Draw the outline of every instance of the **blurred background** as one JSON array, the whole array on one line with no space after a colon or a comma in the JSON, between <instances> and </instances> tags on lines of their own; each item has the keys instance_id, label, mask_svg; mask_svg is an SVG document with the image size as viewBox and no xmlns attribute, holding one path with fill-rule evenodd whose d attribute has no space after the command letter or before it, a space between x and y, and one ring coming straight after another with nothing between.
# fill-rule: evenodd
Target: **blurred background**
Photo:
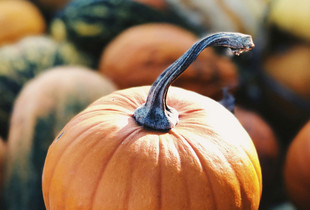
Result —
<instances>
[{"instance_id":1,"label":"blurred background","mask_svg":"<svg viewBox=\"0 0 310 210\"><path fill-rule=\"evenodd\" d=\"M263 191L260 209L277 210L310 209L310 170L304 168L310 163L310 126L305 127L310 118L310 0L112 0L0 0L0 199L1 209L45 209L41 189L41 177L45 156L49 145L64 125L74 116L95 100L115 90L144 85L151 85L160 73L178 58L198 40L208 34L221 31L246 33L253 37L255 48L250 52L234 57L227 49L207 48L173 85L188 89L217 100L223 99L223 88L227 89L235 98L236 106L234 113L251 136L256 147L261 162L263 177ZM288 150L303 127L306 134L302 144L289 157ZM289 164L295 165L292 170Z\"/></svg>"}]
</instances>

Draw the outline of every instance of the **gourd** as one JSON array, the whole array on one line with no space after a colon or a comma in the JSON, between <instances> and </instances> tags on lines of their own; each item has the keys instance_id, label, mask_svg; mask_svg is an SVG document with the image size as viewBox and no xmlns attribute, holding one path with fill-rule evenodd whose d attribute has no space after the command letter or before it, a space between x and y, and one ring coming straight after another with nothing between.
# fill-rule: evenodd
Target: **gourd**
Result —
<instances>
[{"instance_id":1,"label":"gourd","mask_svg":"<svg viewBox=\"0 0 310 210\"><path fill-rule=\"evenodd\" d=\"M86 67L72 66L62 66L48 69L27 83L23 88L15 102L12 115L8 143L8 149L7 165L5 173L4 199L5 203L5 209L10 210L31 209L45 209L42 195L41 178L44 161L48 147L61 128L75 115L86 107L96 99L115 90L115 85L105 77Z\"/></svg>"},{"instance_id":2,"label":"gourd","mask_svg":"<svg viewBox=\"0 0 310 210\"><path fill-rule=\"evenodd\" d=\"M260 75L258 82L263 98L262 102L263 102L264 111L271 121L273 121L282 136L284 142L288 144L295 135L299 128L301 126L310 118L310 93L308 89L310 80L309 79L310 75L307 66L309 62L310 48L307 44L295 44L281 50L281 52L268 53L262 60L261 64ZM279 121L279 117L284 120Z\"/></svg>"},{"instance_id":3,"label":"gourd","mask_svg":"<svg viewBox=\"0 0 310 210\"><path fill-rule=\"evenodd\" d=\"M71 41L80 48L98 57L106 44L110 42L115 36L128 27L148 22L169 22L184 25L187 27L192 28L183 22L183 20L177 16L170 13L161 11L150 6L133 1L123 0L92 0L88 1L80 0L76 0L69 3L52 21L50 29L52 36L57 40L64 40L66 39Z\"/></svg>"},{"instance_id":4,"label":"gourd","mask_svg":"<svg viewBox=\"0 0 310 210\"><path fill-rule=\"evenodd\" d=\"M258 36L267 6L267 2L256 0L239 0L231 1L199 0L167 0L167 4L176 12L187 20L192 24L202 28L206 31L212 32L219 31L235 31L239 32L248 33L255 37Z\"/></svg>"},{"instance_id":5,"label":"gourd","mask_svg":"<svg viewBox=\"0 0 310 210\"><path fill-rule=\"evenodd\" d=\"M262 93L264 110L270 110L268 114L270 118L276 124L284 142L288 145L294 137L299 128L310 118L310 97L308 89L309 87L309 72L307 66L309 62L310 51L309 42L310 38L308 30L310 25L308 21L309 13L309 1L298 0L293 2L284 0L271 1L269 12L266 18L267 30L268 34L267 44L263 49L261 53L262 59L259 60L262 65L262 76L259 82Z\"/></svg>"},{"instance_id":6,"label":"gourd","mask_svg":"<svg viewBox=\"0 0 310 210\"><path fill-rule=\"evenodd\" d=\"M275 27L282 32L290 34L306 41L310 41L310 25L309 21L310 17L310 5L308 0L298 0L294 1L286 0L276 0L278 1L273 1L270 5L269 11L267 17L267 24L271 27Z\"/></svg>"},{"instance_id":7,"label":"gourd","mask_svg":"<svg viewBox=\"0 0 310 210\"><path fill-rule=\"evenodd\" d=\"M0 36L0 47L7 44L11 44L27 36L32 35L39 35L44 33L46 28L46 24L41 12L34 4L29 1L10 0L12 1L0 1L0 10L1 18L0 23L1 27Z\"/></svg>"},{"instance_id":8,"label":"gourd","mask_svg":"<svg viewBox=\"0 0 310 210\"><path fill-rule=\"evenodd\" d=\"M101 56L99 64L99 71L110 78L121 88L127 88L135 86L150 85L164 69L168 67L171 63L179 57L193 44L199 39L196 35L189 31L176 25L168 23L148 23L130 27L125 30L113 39L105 48ZM222 98L222 88L228 86L233 90L237 88L238 84L238 71L237 66L231 59L226 56L217 54L214 49L208 48L205 53L198 56L198 57L189 68L174 84L180 87L197 92L215 99Z\"/></svg>"},{"instance_id":9,"label":"gourd","mask_svg":"<svg viewBox=\"0 0 310 210\"><path fill-rule=\"evenodd\" d=\"M47 209L191 209L258 209L261 192L261 171L256 150L252 141L247 133L233 114L220 104L212 99L191 91L176 87L169 87L172 82L192 63L203 49L209 46L222 46L232 48L236 54L249 50L254 46L250 36L236 33L216 33L196 42L192 47L161 74L152 86L135 87L116 91L97 100L67 123L49 147L44 166L42 178L42 184L44 200Z\"/></svg>"},{"instance_id":10,"label":"gourd","mask_svg":"<svg viewBox=\"0 0 310 210\"><path fill-rule=\"evenodd\" d=\"M270 54L264 61L264 72L265 72L279 83L283 85L304 99L310 102L310 74L309 70L310 62L310 45L302 44L295 44L287 49L280 52Z\"/></svg>"},{"instance_id":11,"label":"gourd","mask_svg":"<svg viewBox=\"0 0 310 210\"><path fill-rule=\"evenodd\" d=\"M77 50L71 43L65 42L58 43L49 37L47 36L30 36L23 39L16 43L0 48L0 93L1 97L0 104L0 135L6 139L8 130L10 114L11 113L14 101L18 93L26 82L48 68L61 65L70 64L78 64L87 66L91 66L93 61L91 57Z\"/></svg>"},{"instance_id":12,"label":"gourd","mask_svg":"<svg viewBox=\"0 0 310 210\"><path fill-rule=\"evenodd\" d=\"M310 156L309 150L310 144L310 120L304 124L293 139L291 143L288 148L285 159L284 168L284 181L287 195L299 210L305 210L309 208L310 204L310 182L309 184L310 170L309 166Z\"/></svg>"}]
</instances>

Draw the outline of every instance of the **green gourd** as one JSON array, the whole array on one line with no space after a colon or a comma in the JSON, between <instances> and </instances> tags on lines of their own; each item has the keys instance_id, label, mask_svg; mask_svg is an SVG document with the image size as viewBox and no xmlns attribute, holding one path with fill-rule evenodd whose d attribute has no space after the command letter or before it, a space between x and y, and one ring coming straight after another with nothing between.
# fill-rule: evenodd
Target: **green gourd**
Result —
<instances>
[{"instance_id":1,"label":"green gourd","mask_svg":"<svg viewBox=\"0 0 310 210\"><path fill-rule=\"evenodd\" d=\"M170 11L165 12L150 6L130 0L91 0L87 1L83 0L76 0L70 2L64 9L59 12L51 23L50 30L53 37L58 40L63 40L67 39L75 43L78 47L98 56L106 44L122 31L131 26L149 22L170 22L188 28L197 32L198 34L198 29L191 26L185 23L184 19Z\"/></svg>"},{"instance_id":2,"label":"green gourd","mask_svg":"<svg viewBox=\"0 0 310 210\"><path fill-rule=\"evenodd\" d=\"M44 206L41 188L41 174L45 158L49 145L62 127L75 115L85 108L92 102L98 98L115 90L114 84L105 77L88 68L75 66L62 66L49 69L27 83L20 93L16 101L12 115L9 135L7 143L7 157L4 182L4 202L5 206L0 209L15 210L32 210L45 209Z\"/></svg>"},{"instance_id":3,"label":"green gourd","mask_svg":"<svg viewBox=\"0 0 310 210\"><path fill-rule=\"evenodd\" d=\"M23 39L17 43L0 48L0 94L1 98L0 103L0 136L6 139L8 130L9 120L15 98L25 83L46 69L55 66L69 64L92 65L92 58L79 51L69 42L65 42L59 43L47 36L31 36Z\"/></svg>"}]
</instances>

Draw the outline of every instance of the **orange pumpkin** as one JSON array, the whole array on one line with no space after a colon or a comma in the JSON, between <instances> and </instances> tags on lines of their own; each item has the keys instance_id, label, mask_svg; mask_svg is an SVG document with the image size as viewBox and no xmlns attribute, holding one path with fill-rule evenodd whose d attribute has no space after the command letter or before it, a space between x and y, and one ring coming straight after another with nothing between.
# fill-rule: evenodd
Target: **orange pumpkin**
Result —
<instances>
[{"instance_id":1,"label":"orange pumpkin","mask_svg":"<svg viewBox=\"0 0 310 210\"><path fill-rule=\"evenodd\" d=\"M149 23L131 27L124 31L112 41L108 45L103 52L100 60L99 67L100 72L112 79L120 88L125 88L144 85L150 85L157 78L160 73L179 57L193 44L198 40L198 37L189 31L173 24L163 23ZM193 63L189 68L175 83L176 86L191 90L212 98L217 99L222 98L222 88L225 86L230 86L232 90L236 88L238 84L238 74L236 66L228 56L218 55L212 48L208 48L205 53L200 54L198 58Z\"/></svg>"},{"instance_id":2,"label":"orange pumpkin","mask_svg":"<svg viewBox=\"0 0 310 210\"><path fill-rule=\"evenodd\" d=\"M310 159L310 154L309 150L310 146L310 121L308 121L302 128L295 137L289 146L286 156L284 167L284 179L285 183L286 191L289 197L297 207L297 208L301 210L305 210L309 209L310 203L310 169L309 165Z\"/></svg>"},{"instance_id":3,"label":"orange pumpkin","mask_svg":"<svg viewBox=\"0 0 310 210\"><path fill-rule=\"evenodd\" d=\"M47 209L210 209L258 209L261 193L261 170L254 145L249 136L234 115L216 101L197 93L180 88L172 87L168 90L171 83L189 66L202 50L208 46L223 46L233 48L237 54L254 46L249 36L233 33L218 33L209 36L196 43L181 57L161 74L152 86L136 87L118 91L101 98L72 119L60 132L49 148L43 172L43 195Z\"/></svg>"},{"instance_id":4,"label":"orange pumpkin","mask_svg":"<svg viewBox=\"0 0 310 210\"><path fill-rule=\"evenodd\" d=\"M3 45L13 43L25 37L30 35L34 35L43 34L45 30L46 26L45 21L41 12L34 4L29 1L13 0L9 1L0 1L0 24L1 28L0 33L0 46Z\"/></svg>"}]
</instances>

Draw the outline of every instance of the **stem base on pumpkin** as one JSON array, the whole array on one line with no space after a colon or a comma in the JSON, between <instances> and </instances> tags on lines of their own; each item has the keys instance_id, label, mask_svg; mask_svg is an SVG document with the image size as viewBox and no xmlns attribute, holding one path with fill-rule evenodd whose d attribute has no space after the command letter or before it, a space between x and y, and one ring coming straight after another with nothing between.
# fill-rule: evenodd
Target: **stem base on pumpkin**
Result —
<instances>
[{"instance_id":1,"label":"stem base on pumpkin","mask_svg":"<svg viewBox=\"0 0 310 210\"><path fill-rule=\"evenodd\" d=\"M171 107L167 107L164 113L159 107L155 107L141 106L135 111L134 116L135 119L138 124L141 125L146 128L153 129L156 127L156 130L165 131L166 131L172 128L177 124L179 119L179 115L178 111Z\"/></svg>"}]
</instances>

